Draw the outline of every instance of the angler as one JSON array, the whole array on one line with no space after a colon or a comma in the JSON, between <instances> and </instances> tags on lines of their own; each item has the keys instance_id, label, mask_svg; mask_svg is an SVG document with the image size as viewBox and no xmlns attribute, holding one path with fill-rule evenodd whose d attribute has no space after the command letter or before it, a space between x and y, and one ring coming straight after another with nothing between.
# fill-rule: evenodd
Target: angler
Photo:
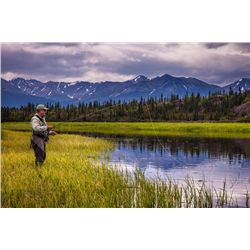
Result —
<instances>
[{"instance_id":1,"label":"angler","mask_svg":"<svg viewBox=\"0 0 250 250\"><path fill-rule=\"evenodd\" d=\"M31 141L31 145L34 151L35 155L35 165L37 166L41 166L45 160L46 158L46 143L48 142L49 136L50 135L56 135L56 132L52 130L54 126L49 126L46 122L45 118L48 108L43 105L44 104L38 104L36 108L36 112L34 116L31 118L32 134Z\"/></svg>"}]
</instances>

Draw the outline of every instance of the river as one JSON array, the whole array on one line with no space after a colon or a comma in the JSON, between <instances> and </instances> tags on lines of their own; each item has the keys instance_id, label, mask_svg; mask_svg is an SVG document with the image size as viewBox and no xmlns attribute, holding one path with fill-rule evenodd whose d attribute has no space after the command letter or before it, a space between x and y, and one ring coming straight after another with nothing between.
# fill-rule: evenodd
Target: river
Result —
<instances>
[{"instance_id":1,"label":"river","mask_svg":"<svg viewBox=\"0 0 250 250\"><path fill-rule=\"evenodd\" d=\"M160 178L164 179L171 178L181 183L188 177L190 177L197 182L205 181L207 186L212 186L218 189L222 188L224 180L226 180L226 188L230 195L232 193L239 203L244 202L246 191L250 189L250 139L233 139L211 138L172 137L163 137L159 138L151 137L138 137L134 138L126 137L105 137L105 139L112 140L115 145L114 149L101 157L102 162L115 167L125 168L130 171L138 167L143 171L148 178Z\"/></svg>"}]
</instances>

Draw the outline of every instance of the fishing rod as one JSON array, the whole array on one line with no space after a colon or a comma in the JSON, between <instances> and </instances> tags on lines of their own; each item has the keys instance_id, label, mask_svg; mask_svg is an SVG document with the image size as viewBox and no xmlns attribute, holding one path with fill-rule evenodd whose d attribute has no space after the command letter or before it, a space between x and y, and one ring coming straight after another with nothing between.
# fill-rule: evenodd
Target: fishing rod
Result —
<instances>
[{"instance_id":1,"label":"fishing rod","mask_svg":"<svg viewBox=\"0 0 250 250\"><path fill-rule=\"evenodd\" d=\"M147 110L149 115L150 123L154 132L156 138L159 144L162 148L164 151L164 152L168 153L169 156L173 159L179 163L183 164L183 162L182 162L176 158L172 158L174 157L171 155L172 154L168 152L168 148L167 150L166 148L161 142L157 133L156 134L156 130L153 124L153 121L150 110L148 106L147 102L145 102ZM146 82L145 82L148 87L149 87L148 83Z\"/></svg>"},{"instance_id":2,"label":"fishing rod","mask_svg":"<svg viewBox=\"0 0 250 250\"><path fill-rule=\"evenodd\" d=\"M72 122L79 121L79 119L84 118L90 117L96 114L97 113L104 111L111 108L116 107L120 105L122 105L122 103L116 103L118 104L114 104L107 107L102 108L93 112L80 116L77 118L69 121ZM70 124L67 125L70 126Z\"/></svg>"},{"instance_id":3,"label":"fishing rod","mask_svg":"<svg viewBox=\"0 0 250 250\"><path fill-rule=\"evenodd\" d=\"M173 157L169 151L164 144L163 145L157 133L153 123L154 123L152 117L149 107L146 101L145 103L146 109L148 113L149 117L149 120L154 133L156 139L160 146L175 162L183 164L181 161ZM99 113L109 109L114 109L112 108L117 107L123 104L124 103L116 103L118 104L114 104L107 107L102 108L93 112L80 116L78 118L71 120L71 122L78 121L82 118L88 118L93 116ZM68 124L68 128L67 129L70 130L69 126L70 127L72 125ZM148 83L146 81L147 86L149 87ZM149 95L148 96L149 98Z\"/></svg>"}]
</instances>

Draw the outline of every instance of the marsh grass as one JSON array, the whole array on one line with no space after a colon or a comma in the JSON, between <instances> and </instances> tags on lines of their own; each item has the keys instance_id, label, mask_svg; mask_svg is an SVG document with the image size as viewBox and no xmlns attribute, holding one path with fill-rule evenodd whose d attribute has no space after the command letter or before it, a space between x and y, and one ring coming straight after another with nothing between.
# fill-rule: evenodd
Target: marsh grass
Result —
<instances>
[{"instance_id":1,"label":"marsh grass","mask_svg":"<svg viewBox=\"0 0 250 250\"><path fill-rule=\"evenodd\" d=\"M63 134L52 137L47 146L47 159L44 165L40 168L34 167L34 159L33 152L29 145L30 133L26 132L17 132L5 130L2 134L2 187L1 191L2 207L126 207L130 208L147 207L151 208L162 207L233 207L237 206L233 199L228 198L225 185L217 193L211 188L207 188L204 181L198 185L191 179L187 179L185 184L179 184L173 180L147 179L142 171L138 169L132 172L106 166L102 163L98 164L96 163L103 152L113 148L112 142L98 138L84 137L77 135L65 135ZM246 198L246 206L248 203L249 198Z\"/></svg>"},{"instance_id":2,"label":"marsh grass","mask_svg":"<svg viewBox=\"0 0 250 250\"><path fill-rule=\"evenodd\" d=\"M250 123L234 123L230 122L226 123L216 122L150 122L51 122L55 127L56 131L66 133L97 133L110 135L139 136L155 136L157 133L157 136L180 136L203 137L232 138L250 138ZM13 130L30 131L30 124L26 122L10 122L1 124L3 128Z\"/></svg>"}]
</instances>

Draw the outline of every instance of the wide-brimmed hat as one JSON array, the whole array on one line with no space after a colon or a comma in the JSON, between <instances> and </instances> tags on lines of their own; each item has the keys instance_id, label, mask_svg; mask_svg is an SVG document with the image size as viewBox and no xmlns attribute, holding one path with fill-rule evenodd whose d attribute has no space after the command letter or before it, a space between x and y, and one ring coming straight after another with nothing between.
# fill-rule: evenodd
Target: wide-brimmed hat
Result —
<instances>
[{"instance_id":1,"label":"wide-brimmed hat","mask_svg":"<svg viewBox=\"0 0 250 250\"><path fill-rule=\"evenodd\" d=\"M40 104L36 106L36 110L46 110L47 112L48 109L45 105L41 104Z\"/></svg>"}]
</instances>

